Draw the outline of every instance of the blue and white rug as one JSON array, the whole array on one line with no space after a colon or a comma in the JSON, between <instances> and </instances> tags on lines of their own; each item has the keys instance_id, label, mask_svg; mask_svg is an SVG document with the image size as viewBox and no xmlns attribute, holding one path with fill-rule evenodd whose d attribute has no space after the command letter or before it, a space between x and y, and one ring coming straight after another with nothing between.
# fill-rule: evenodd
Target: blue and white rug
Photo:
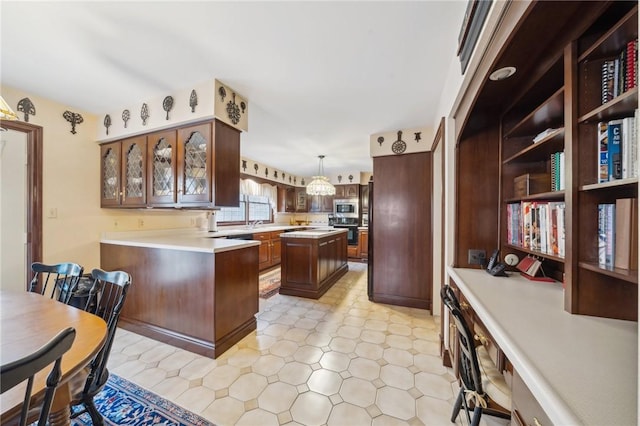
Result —
<instances>
[{"instance_id":1,"label":"blue and white rug","mask_svg":"<svg viewBox=\"0 0 640 426\"><path fill-rule=\"evenodd\" d=\"M94 399L97 408L104 417L105 424L110 426L119 425L137 425L198 426L214 425L199 416L177 405L122 378L111 373L108 381L104 388ZM72 426L92 426L91 417L86 413L72 421Z\"/></svg>"}]
</instances>

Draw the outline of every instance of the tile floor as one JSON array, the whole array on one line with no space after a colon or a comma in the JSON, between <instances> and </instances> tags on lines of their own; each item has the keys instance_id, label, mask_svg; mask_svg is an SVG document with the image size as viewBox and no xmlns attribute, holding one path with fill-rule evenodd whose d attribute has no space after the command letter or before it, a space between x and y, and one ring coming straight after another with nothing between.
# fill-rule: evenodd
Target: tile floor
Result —
<instances>
[{"instance_id":1,"label":"tile floor","mask_svg":"<svg viewBox=\"0 0 640 426\"><path fill-rule=\"evenodd\" d=\"M366 292L366 264L349 263L349 272L317 301L278 294L266 300L260 299L257 330L215 360L207 358L119 329L115 339L109 364L111 371L184 407L218 425L438 425L450 425L449 418L458 386L450 370L442 366L438 344L439 318L430 316L427 311L373 303L368 300Z\"/></svg>"}]
</instances>

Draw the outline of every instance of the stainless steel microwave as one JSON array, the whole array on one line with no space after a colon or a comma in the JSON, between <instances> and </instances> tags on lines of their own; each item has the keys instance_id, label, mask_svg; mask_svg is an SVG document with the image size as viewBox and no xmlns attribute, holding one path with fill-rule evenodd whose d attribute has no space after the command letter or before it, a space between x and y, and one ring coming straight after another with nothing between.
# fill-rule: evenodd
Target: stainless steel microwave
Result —
<instances>
[{"instance_id":1,"label":"stainless steel microwave","mask_svg":"<svg viewBox=\"0 0 640 426\"><path fill-rule=\"evenodd\" d=\"M358 217L358 199L337 199L333 201L334 207L334 215L337 217Z\"/></svg>"}]
</instances>

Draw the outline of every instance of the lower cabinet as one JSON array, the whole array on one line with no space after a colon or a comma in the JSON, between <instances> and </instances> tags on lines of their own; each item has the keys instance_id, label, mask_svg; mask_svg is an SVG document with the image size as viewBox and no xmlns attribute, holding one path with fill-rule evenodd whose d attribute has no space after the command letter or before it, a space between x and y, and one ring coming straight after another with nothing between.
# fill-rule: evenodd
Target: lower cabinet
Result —
<instances>
[{"instance_id":1,"label":"lower cabinet","mask_svg":"<svg viewBox=\"0 0 640 426\"><path fill-rule=\"evenodd\" d=\"M347 250L348 259L349 258L357 258L359 257L359 253L358 246L356 245L348 245Z\"/></svg>"},{"instance_id":2,"label":"lower cabinet","mask_svg":"<svg viewBox=\"0 0 640 426\"><path fill-rule=\"evenodd\" d=\"M536 399L530 391L515 369L513 373L512 390L512 414L511 425L518 426L528 426L551 425L552 423Z\"/></svg>"},{"instance_id":3,"label":"lower cabinet","mask_svg":"<svg viewBox=\"0 0 640 426\"><path fill-rule=\"evenodd\" d=\"M274 231L270 232L254 233L252 238L260 241L258 262L259 260L259 270L261 271L276 265L279 265L281 261L281 244L280 235L282 231Z\"/></svg>"},{"instance_id":4,"label":"lower cabinet","mask_svg":"<svg viewBox=\"0 0 640 426\"><path fill-rule=\"evenodd\" d=\"M368 258L368 230L360 230L359 232L358 243L358 250L359 254L358 257L362 259L363 260L367 260Z\"/></svg>"}]
</instances>

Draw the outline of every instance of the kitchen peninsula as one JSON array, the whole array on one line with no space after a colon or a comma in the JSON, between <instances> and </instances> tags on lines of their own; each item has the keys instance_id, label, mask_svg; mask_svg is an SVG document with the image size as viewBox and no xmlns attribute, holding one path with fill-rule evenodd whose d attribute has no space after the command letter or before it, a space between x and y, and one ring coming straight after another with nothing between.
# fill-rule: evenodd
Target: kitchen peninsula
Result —
<instances>
[{"instance_id":1,"label":"kitchen peninsula","mask_svg":"<svg viewBox=\"0 0 640 426\"><path fill-rule=\"evenodd\" d=\"M325 228L290 232L281 234L282 245L281 262L281 281L280 294L290 295L317 299L323 295L334 283L348 271L347 260L347 229L341 228Z\"/></svg>"},{"instance_id":2,"label":"kitchen peninsula","mask_svg":"<svg viewBox=\"0 0 640 426\"><path fill-rule=\"evenodd\" d=\"M101 240L101 268L108 270L125 270L132 275L132 283L121 316L119 325L123 328L209 357L216 358L256 328L255 315L258 311L258 253L259 241L232 239L234 234L247 233L247 230L211 233L192 230L168 230L160 231L105 233Z\"/></svg>"}]
</instances>

